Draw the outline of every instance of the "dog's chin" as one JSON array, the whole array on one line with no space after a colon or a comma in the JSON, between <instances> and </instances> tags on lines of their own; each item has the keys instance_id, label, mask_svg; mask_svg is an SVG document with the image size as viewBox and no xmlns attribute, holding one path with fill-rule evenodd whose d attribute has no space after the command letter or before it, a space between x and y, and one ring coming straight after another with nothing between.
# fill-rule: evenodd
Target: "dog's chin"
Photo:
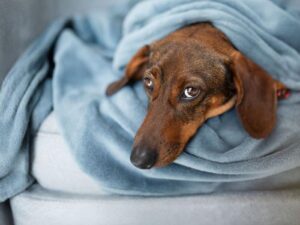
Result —
<instances>
[{"instance_id":1,"label":"dog's chin","mask_svg":"<svg viewBox=\"0 0 300 225\"><path fill-rule=\"evenodd\" d=\"M159 156L157 162L152 166L155 168L160 168L168 166L171 164L179 157L183 150L179 149L177 151L171 154L165 154L165 155L163 154Z\"/></svg>"}]
</instances>

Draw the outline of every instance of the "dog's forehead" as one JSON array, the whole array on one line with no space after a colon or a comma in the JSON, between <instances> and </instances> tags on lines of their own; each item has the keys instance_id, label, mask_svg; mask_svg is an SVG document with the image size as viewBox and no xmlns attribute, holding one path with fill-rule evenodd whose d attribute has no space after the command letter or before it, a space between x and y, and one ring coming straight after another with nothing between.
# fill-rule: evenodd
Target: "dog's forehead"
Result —
<instances>
[{"instance_id":1,"label":"dog's forehead","mask_svg":"<svg viewBox=\"0 0 300 225\"><path fill-rule=\"evenodd\" d=\"M196 41L192 40L188 40L171 40L160 42L154 44L151 49L150 60L150 65L154 65L159 67L163 72L165 76L172 75L177 72L177 76L190 76L191 74L205 76L220 76L226 73L226 69L224 60L221 55L216 52L212 49Z\"/></svg>"}]
</instances>

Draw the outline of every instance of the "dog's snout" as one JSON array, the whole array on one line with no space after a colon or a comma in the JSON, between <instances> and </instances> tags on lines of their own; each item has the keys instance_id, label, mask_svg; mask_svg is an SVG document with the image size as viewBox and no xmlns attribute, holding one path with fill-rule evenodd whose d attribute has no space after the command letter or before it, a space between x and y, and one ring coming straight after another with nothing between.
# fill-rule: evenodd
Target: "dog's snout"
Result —
<instances>
[{"instance_id":1,"label":"dog's snout","mask_svg":"<svg viewBox=\"0 0 300 225\"><path fill-rule=\"evenodd\" d=\"M132 164L139 168L144 169L150 169L156 163L157 157L158 155L156 151L141 147L138 147L134 148L131 154L130 161L131 159Z\"/></svg>"}]
</instances>

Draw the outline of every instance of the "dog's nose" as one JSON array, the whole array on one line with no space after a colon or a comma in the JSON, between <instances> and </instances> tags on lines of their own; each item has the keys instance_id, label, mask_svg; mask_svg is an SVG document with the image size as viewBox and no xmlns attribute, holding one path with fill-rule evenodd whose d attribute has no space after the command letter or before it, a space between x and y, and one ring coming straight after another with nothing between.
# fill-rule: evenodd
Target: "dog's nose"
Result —
<instances>
[{"instance_id":1,"label":"dog's nose","mask_svg":"<svg viewBox=\"0 0 300 225\"><path fill-rule=\"evenodd\" d=\"M130 161L131 159L132 164L141 169L149 169L156 163L157 157L157 152L154 150L149 150L145 148L134 148L131 154Z\"/></svg>"}]
</instances>

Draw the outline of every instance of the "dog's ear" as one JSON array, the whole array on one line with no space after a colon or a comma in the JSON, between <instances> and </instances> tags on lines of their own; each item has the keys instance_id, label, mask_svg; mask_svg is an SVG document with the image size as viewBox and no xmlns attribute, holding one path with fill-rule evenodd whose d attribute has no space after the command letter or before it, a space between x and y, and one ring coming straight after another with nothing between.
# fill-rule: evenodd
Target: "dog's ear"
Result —
<instances>
[{"instance_id":1,"label":"dog's ear","mask_svg":"<svg viewBox=\"0 0 300 225\"><path fill-rule=\"evenodd\" d=\"M235 52L232 54L231 69L237 93L237 97L236 106L238 114L245 129L253 138L263 138L269 135L274 127L276 122L276 110L277 106L276 87L275 82L269 74L251 60L247 58L239 52Z\"/></svg>"},{"instance_id":2,"label":"dog's ear","mask_svg":"<svg viewBox=\"0 0 300 225\"><path fill-rule=\"evenodd\" d=\"M125 74L121 79L110 84L106 90L106 94L109 96L113 94L129 83L129 82L139 80L141 79L146 68L146 65L149 59L150 49L150 47L151 46L147 45L138 50L138 51L133 57L127 65L125 70Z\"/></svg>"}]
</instances>

